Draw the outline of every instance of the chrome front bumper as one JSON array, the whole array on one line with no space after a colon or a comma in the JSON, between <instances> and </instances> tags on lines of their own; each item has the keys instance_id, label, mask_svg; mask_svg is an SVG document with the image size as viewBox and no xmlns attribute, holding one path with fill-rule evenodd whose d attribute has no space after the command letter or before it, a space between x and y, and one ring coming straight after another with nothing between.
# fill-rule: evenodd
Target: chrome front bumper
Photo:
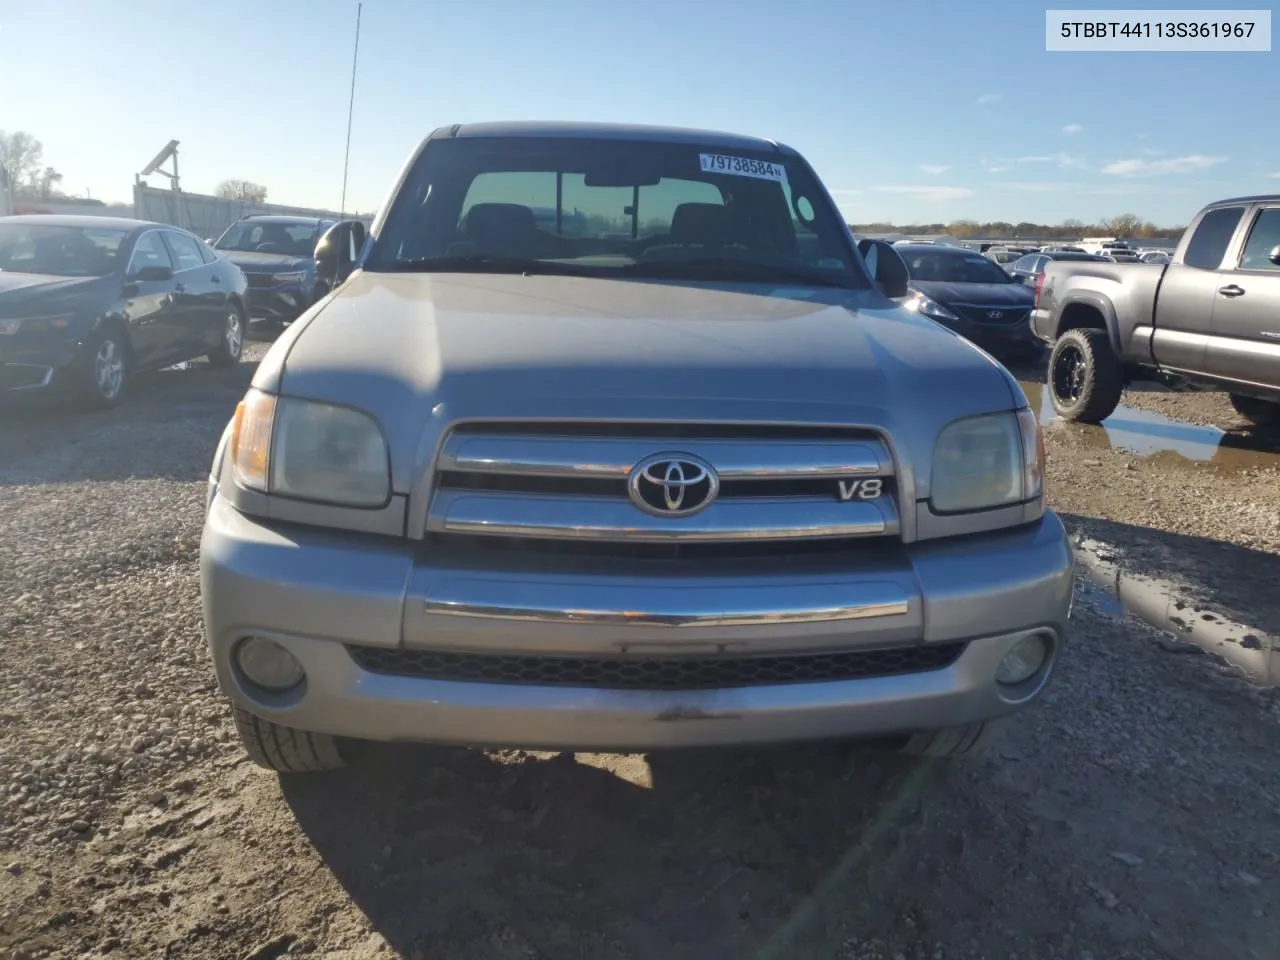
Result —
<instances>
[{"instance_id":1,"label":"chrome front bumper","mask_svg":"<svg viewBox=\"0 0 1280 960\"><path fill-rule=\"evenodd\" d=\"M993 678L1003 655L1028 632L1043 632L1061 649L1073 588L1073 562L1063 527L1051 512L1035 524L997 534L913 544L844 571L730 573L716 568L675 578L628 575L597 565L584 570L470 567L423 557L421 544L269 525L243 515L215 495L200 548L206 634L221 687L241 707L285 725L355 738L552 749L642 749L883 735L960 725L1013 712L1039 694L1050 670L1009 694ZM795 655L960 641L967 646L951 666L917 673L724 689L638 690L455 681L373 673L359 667L344 645L551 656L640 657ZM230 664L235 642L249 634L270 637L291 650L305 668L302 688L274 697L253 689Z\"/></svg>"}]
</instances>

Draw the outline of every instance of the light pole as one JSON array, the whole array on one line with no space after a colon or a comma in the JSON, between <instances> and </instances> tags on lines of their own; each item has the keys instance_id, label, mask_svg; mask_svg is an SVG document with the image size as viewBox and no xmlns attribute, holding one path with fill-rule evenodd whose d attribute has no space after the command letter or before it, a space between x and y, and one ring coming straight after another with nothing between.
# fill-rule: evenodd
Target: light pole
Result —
<instances>
[{"instance_id":1,"label":"light pole","mask_svg":"<svg viewBox=\"0 0 1280 960\"><path fill-rule=\"evenodd\" d=\"M347 187L352 124L358 55L361 16L363 3L357 3L357 13L349 105L342 187L341 214L345 220L345 210Z\"/></svg>"}]
</instances>

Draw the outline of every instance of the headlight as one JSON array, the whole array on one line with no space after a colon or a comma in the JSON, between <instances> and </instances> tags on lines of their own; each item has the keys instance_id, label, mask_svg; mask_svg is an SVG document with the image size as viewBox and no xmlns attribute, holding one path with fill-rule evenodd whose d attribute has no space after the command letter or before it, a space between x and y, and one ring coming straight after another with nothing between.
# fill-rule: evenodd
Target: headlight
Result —
<instances>
[{"instance_id":1,"label":"headlight","mask_svg":"<svg viewBox=\"0 0 1280 960\"><path fill-rule=\"evenodd\" d=\"M1025 408L1014 412L990 414L964 419L951 424L941 432L935 445L930 493L931 505L938 513L956 513L997 508L1036 499L1043 493L1042 441L1038 422L1031 409Z\"/></svg>"},{"instance_id":2,"label":"headlight","mask_svg":"<svg viewBox=\"0 0 1280 960\"><path fill-rule=\"evenodd\" d=\"M66 330L69 326L72 318L68 316L45 317L16 319L0 319L0 335L12 335L24 330L29 333L33 332L42 333Z\"/></svg>"},{"instance_id":3,"label":"headlight","mask_svg":"<svg viewBox=\"0 0 1280 960\"><path fill-rule=\"evenodd\" d=\"M388 448L377 422L365 413L345 407L291 398L277 398L252 389L237 408L232 427L231 448L233 475L240 485L267 493L346 506L377 507L384 505L391 494Z\"/></svg>"},{"instance_id":4,"label":"headlight","mask_svg":"<svg viewBox=\"0 0 1280 960\"><path fill-rule=\"evenodd\" d=\"M929 298L922 295L918 295L904 304L908 308L934 319L945 320L960 320L958 316L946 307Z\"/></svg>"},{"instance_id":5,"label":"headlight","mask_svg":"<svg viewBox=\"0 0 1280 960\"><path fill-rule=\"evenodd\" d=\"M287 284L300 283L304 282L307 276L306 271L297 271L292 272L273 274L272 278L275 283L280 284Z\"/></svg>"}]
</instances>

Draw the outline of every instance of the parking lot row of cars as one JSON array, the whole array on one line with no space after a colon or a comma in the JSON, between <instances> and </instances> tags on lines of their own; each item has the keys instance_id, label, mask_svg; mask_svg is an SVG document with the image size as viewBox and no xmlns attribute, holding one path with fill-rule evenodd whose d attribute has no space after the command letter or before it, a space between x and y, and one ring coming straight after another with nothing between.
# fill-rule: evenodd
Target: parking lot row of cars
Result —
<instances>
[{"instance_id":1,"label":"parking lot row of cars","mask_svg":"<svg viewBox=\"0 0 1280 960\"><path fill-rule=\"evenodd\" d=\"M349 275L364 239L364 223L271 216L249 217L232 224L219 239L207 241L179 228L152 222L89 216L30 215L0 218L0 399L67 391L88 406L112 406L120 399L134 374L203 356L219 367L237 363L251 319L291 322Z\"/></svg>"}]
</instances>

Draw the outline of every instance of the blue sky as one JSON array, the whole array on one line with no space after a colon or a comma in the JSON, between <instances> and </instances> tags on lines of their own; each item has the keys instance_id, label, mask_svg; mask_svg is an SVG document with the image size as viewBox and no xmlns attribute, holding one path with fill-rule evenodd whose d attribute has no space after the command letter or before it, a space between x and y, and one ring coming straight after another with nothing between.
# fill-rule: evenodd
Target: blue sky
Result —
<instances>
[{"instance_id":1,"label":"blue sky","mask_svg":"<svg viewBox=\"0 0 1280 960\"><path fill-rule=\"evenodd\" d=\"M1013 0L364 0L347 208L375 209L418 140L436 126L471 120L518 119L615 120L718 128L780 139L805 152L852 221L949 221L959 217L1056 222L1071 217L1089 221L1129 210L1163 225L1182 224L1204 202L1235 194L1280 190L1280 132L1275 101L1280 53L1046 53L1044 4ZM154 0L0 0L0 130L26 130L44 142L46 160L64 173L66 189L109 201L129 199L133 176L169 138L178 138L184 187L203 193L230 176L265 183L276 202L336 207L340 199L356 0L230 0L192 5ZM1078 7L1131 9L1172 5L1091 1ZM1187 7L1250 6L1199 2Z\"/></svg>"}]
</instances>

